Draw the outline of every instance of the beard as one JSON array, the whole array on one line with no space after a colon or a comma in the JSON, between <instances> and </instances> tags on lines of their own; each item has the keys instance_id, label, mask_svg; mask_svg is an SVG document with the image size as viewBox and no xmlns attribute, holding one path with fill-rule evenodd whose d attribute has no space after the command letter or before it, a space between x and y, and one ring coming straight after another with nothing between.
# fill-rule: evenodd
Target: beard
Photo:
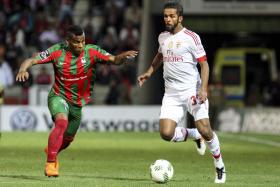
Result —
<instances>
[{"instance_id":1,"label":"beard","mask_svg":"<svg viewBox=\"0 0 280 187\"><path fill-rule=\"evenodd\" d=\"M166 31L173 33L175 29L178 25L178 22L177 22L173 25L165 25Z\"/></svg>"}]
</instances>

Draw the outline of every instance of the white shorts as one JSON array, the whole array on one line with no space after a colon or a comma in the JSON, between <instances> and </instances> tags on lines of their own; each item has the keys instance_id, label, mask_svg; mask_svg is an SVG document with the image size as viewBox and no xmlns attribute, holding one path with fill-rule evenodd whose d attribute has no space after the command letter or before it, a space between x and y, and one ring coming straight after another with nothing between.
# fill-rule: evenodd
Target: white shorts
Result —
<instances>
[{"instance_id":1,"label":"white shorts","mask_svg":"<svg viewBox=\"0 0 280 187\"><path fill-rule=\"evenodd\" d=\"M188 92L183 92L185 93L167 94L165 92L162 102L161 110L159 119L170 119L176 122L177 124L183 121L185 117L187 112L188 112L194 117L195 121L206 118L209 118L208 112L209 112L208 106L209 106L208 100L207 100L203 103L200 104L199 100L196 97L196 92L193 92L193 94Z\"/></svg>"}]
</instances>

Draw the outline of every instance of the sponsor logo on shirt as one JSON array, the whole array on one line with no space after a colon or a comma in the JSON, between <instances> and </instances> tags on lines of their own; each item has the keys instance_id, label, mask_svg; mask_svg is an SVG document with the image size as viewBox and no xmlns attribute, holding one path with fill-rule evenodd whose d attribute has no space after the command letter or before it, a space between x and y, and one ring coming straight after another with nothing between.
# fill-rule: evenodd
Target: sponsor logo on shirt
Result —
<instances>
[{"instance_id":1,"label":"sponsor logo on shirt","mask_svg":"<svg viewBox=\"0 0 280 187\"><path fill-rule=\"evenodd\" d=\"M70 78L60 77L61 80L68 81L76 81L84 79L88 77L87 75L85 76L83 76L75 78Z\"/></svg>"},{"instance_id":2,"label":"sponsor logo on shirt","mask_svg":"<svg viewBox=\"0 0 280 187\"><path fill-rule=\"evenodd\" d=\"M39 56L41 60L43 60L47 59L50 55L49 51L47 50L44 51L39 53Z\"/></svg>"},{"instance_id":3,"label":"sponsor logo on shirt","mask_svg":"<svg viewBox=\"0 0 280 187\"><path fill-rule=\"evenodd\" d=\"M171 51L173 50L167 50L167 55L163 57L163 61L166 62L183 62L183 56L179 55L173 55L175 54Z\"/></svg>"}]
</instances>

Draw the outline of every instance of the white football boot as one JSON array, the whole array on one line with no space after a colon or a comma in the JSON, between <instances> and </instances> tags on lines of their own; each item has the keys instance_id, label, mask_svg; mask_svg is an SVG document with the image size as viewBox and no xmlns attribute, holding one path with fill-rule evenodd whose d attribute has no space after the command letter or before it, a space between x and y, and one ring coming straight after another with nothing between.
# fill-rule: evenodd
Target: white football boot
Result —
<instances>
[{"instance_id":1,"label":"white football boot","mask_svg":"<svg viewBox=\"0 0 280 187\"><path fill-rule=\"evenodd\" d=\"M215 183L225 183L226 179L226 173L224 164L222 160L218 160L217 162L214 158L214 163L216 171Z\"/></svg>"},{"instance_id":2,"label":"white football boot","mask_svg":"<svg viewBox=\"0 0 280 187\"><path fill-rule=\"evenodd\" d=\"M215 183L225 183L226 179L226 174L225 167L224 167L220 169L218 168L216 168L216 174Z\"/></svg>"}]
</instances>

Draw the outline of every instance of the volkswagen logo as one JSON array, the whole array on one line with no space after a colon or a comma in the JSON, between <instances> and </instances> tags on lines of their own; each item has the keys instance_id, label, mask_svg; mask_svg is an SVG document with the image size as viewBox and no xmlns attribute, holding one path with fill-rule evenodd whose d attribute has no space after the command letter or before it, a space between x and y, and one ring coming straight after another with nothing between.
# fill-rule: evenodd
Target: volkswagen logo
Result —
<instances>
[{"instance_id":1,"label":"volkswagen logo","mask_svg":"<svg viewBox=\"0 0 280 187\"><path fill-rule=\"evenodd\" d=\"M30 130L34 130L36 128L37 124L37 120L36 116L31 110L25 109L20 109L16 111L12 114L11 121L11 126L13 130L24 130L22 131Z\"/></svg>"}]
</instances>

